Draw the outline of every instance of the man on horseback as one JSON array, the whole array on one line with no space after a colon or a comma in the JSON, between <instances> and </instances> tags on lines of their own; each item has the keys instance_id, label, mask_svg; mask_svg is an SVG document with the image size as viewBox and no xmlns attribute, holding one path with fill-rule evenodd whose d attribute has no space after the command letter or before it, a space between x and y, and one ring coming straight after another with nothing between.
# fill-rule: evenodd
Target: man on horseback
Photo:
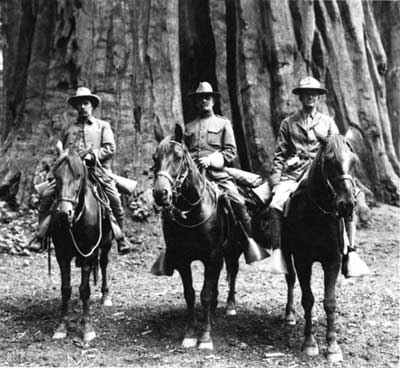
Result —
<instances>
[{"instance_id":1,"label":"man on horseback","mask_svg":"<svg viewBox=\"0 0 400 368\"><path fill-rule=\"evenodd\" d=\"M309 76L300 80L297 88L293 89L292 93L299 96L302 106L301 111L297 112L283 120L280 127L273 159L271 174L269 179L273 194L272 200L270 204L270 218L271 240L273 253L270 259L272 263L280 256L281 238L282 214L285 203L301 182L306 176L311 163L320 148L318 137L325 137L332 134L338 134L339 130L332 118L317 111L317 106L320 95L326 94L327 90L323 88L318 80ZM350 217L344 219L346 232L350 245L349 250L354 250L356 226L353 213ZM348 278L350 275L345 274Z\"/></svg>"},{"instance_id":2,"label":"man on horseback","mask_svg":"<svg viewBox=\"0 0 400 368\"><path fill-rule=\"evenodd\" d=\"M98 162L101 164L102 170L96 170L97 179L108 198L112 212L120 228L114 234L117 239L118 252L121 254L127 254L132 248L129 242L127 241L122 232L125 217L119 194L114 179L108 174L111 174L111 160L115 153L115 143L114 136L109 123L105 121L95 118L92 114L93 110L98 106L101 100L97 95L91 93L90 89L83 87L77 89L76 94L68 99L68 103L78 111L78 120L68 127L62 138L63 147L67 148L70 147L80 154L82 158L88 166L93 166ZM54 200L53 195L55 187L55 182L51 180L44 196L42 194L39 209L39 230L35 237L36 242L32 243L29 248L31 251L40 252L44 250L43 239L47 230L41 229L43 221L48 215Z\"/></svg>"},{"instance_id":3,"label":"man on horseback","mask_svg":"<svg viewBox=\"0 0 400 368\"><path fill-rule=\"evenodd\" d=\"M225 170L225 166L230 164L235 158L237 151L233 130L230 122L227 118L216 115L213 110L214 103L214 99L221 95L217 92L213 91L212 86L207 82L201 82L195 92L188 94L193 98L195 106L197 110L197 115L194 120L185 124L185 133L184 138L187 148L195 162L201 170L205 170L207 178L211 181L215 182L222 191L226 194L230 201L234 213L243 231L245 240L244 252L247 264L263 258L267 255L256 243L252 236L251 219L247 211L244 199L240 194L232 178ZM262 250L262 255L258 252Z\"/></svg>"}]
</instances>

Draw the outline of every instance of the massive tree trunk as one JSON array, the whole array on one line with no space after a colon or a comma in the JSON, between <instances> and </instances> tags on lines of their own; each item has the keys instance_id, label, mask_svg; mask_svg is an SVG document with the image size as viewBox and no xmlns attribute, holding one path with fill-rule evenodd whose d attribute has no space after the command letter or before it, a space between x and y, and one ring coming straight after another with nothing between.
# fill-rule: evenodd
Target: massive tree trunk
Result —
<instances>
[{"instance_id":1,"label":"massive tree trunk","mask_svg":"<svg viewBox=\"0 0 400 368\"><path fill-rule=\"evenodd\" d=\"M0 147L3 160L0 164L0 195L15 199L18 204L28 206L33 176L44 157L52 155L55 139L63 126L74 119L74 113L65 101L79 85L88 86L103 99L96 116L110 121L116 136L118 153L114 161L114 170L118 173L139 179L145 189L151 186L148 170L154 150L153 125L157 125L168 135L176 124L193 118L194 110L186 94L200 82L208 79L222 94L215 111L230 118L234 127L242 167L267 176L270 169L276 134L282 119L299 108L299 101L291 92L300 77L310 74L321 80L330 92L320 105L321 109L333 116L342 133L348 133L361 160L358 174L363 184L372 190L378 200L399 205L399 176L400 36L400 4L396 2L331 1L247 0L89 0L85 1L59 0L9 0L2 3L4 47L4 117L0 121Z\"/></svg>"}]
</instances>

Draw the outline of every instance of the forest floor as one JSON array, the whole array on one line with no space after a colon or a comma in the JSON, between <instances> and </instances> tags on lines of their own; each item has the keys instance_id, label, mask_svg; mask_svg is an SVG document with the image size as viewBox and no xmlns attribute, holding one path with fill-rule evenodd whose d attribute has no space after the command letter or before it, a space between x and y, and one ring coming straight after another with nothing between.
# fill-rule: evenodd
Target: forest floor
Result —
<instances>
[{"instance_id":1,"label":"forest floor","mask_svg":"<svg viewBox=\"0 0 400 368\"><path fill-rule=\"evenodd\" d=\"M80 280L80 271L73 266L71 309L71 322L67 338L61 341L51 339L58 322L60 302L60 285L58 268L53 255L51 279L47 274L47 255L30 255L26 252L0 252L0 366L90 366L173 367L287 367L324 367L329 365L324 357L326 320L322 304L323 294L321 265L315 264L312 284L315 296L314 317L316 338L320 346L320 356L308 357L300 352L304 323L298 283L295 294L298 323L294 326L285 326L283 319L286 295L286 284L283 276L265 273L263 261L247 266L241 257L237 288L237 317L225 317L224 311L227 289L224 270L220 280L219 304L213 324L214 351L200 351L195 348L186 350L180 347L185 321L185 306L180 279L176 271L172 277L155 277L148 272L162 247L160 221L152 217L146 225L135 223L134 230L142 235L142 241L135 252L125 256L118 256L114 246L110 255L109 273L113 306L105 310L100 303L100 285L92 287L92 315L97 338L88 344L83 343L78 326L81 310L78 288ZM364 368L399 367L399 260L400 208L384 205L373 208L370 226L358 232L359 253L371 268L373 275L357 279L345 279L340 275L337 285L338 314L337 323L338 339L343 351L343 362L336 366L352 368ZM32 227L34 213L14 216L0 225L0 247L6 241L23 241ZM198 302L201 287L203 266L195 262L192 266Z\"/></svg>"}]
</instances>

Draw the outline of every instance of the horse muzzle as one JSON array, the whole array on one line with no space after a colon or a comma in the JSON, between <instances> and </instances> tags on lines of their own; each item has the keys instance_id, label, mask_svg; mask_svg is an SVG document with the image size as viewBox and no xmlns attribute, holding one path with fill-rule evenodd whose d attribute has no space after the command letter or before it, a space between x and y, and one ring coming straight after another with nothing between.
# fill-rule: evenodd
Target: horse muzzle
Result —
<instances>
[{"instance_id":1,"label":"horse muzzle","mask_svg":"<svg viewBox=\"0 0 400 368\"><path fill-rule=\"evenodd\" d=\"M339 216L344 218L349 217L352 215L355 207L355 204L353 200L339 200L337 203L337 211Z\"/></svg>"},{"instance_id":2,"label":"horse muzzle","mask_svg":"<svg viewBox=\"0 0 400 368\"><path fill-rule=\"evenodd\" d=\"M165 189L153 189L153 197L155 201L155 203L159 206L165 207L171 205L172 201L172 194L169 190Z\"/></svg>"},{"instance_id":3,"label":"horse muzzle","mask_svg":"<svg viewBox=\"0 0 400 368\"><path fill-rule=\"evenodd\" d=\"M63 225L68 227L72 227L74 215L74 209L71 203L61 201L58 206L56 210L57 210L58 216L60 221Z\"/></svg>"}]
</instances>

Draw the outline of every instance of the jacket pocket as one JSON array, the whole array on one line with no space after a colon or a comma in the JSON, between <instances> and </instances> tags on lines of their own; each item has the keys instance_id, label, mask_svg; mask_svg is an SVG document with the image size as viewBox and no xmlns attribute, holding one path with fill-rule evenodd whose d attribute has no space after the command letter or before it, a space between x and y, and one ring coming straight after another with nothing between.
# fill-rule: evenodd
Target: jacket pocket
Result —
<instances>
[{"instance_id":1,"label":"jacket pocket","mask_svg":"<svg viewBox=\"0 0 400 368\"><path fill-rule=\"evenodd\" d=\"M209 128L207 132L207 143L212 146L221 146L222 144L222 142L223 128L215 129L211 129Z\"/></svg>"}]
</instances>

